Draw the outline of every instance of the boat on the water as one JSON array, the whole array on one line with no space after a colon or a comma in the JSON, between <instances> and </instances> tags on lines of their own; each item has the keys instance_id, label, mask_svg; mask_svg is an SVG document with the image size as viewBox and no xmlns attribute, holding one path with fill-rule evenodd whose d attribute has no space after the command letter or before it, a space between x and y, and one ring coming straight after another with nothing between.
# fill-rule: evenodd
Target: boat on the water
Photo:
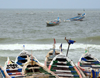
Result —
<instances>
[{"instance_id":1,"label":"boat on the water","mask_svg":"<svg viewBox=\"0 0 100 78\"><path fill-rule=\"evenodd\" d=\"M58 75L59 78L86 78L83 72L74 63L72 60L69 59L68 55L67 56L62 53L62 43L60 47L61 48L61 51L60 54L56 55L51 62L49 66L49 70L53 71L55 74ZM67 40L70 46L71 43L74 43L75 41L72 40ZM67 51L69 50L69 46L68 46L68 50ZM66 38L65 38L66 39ZM68 54L68 53L67 54Z\"/></svg>"},{"instance_id":2,"label":"boat on the water","mask_svg":"<svg viewBox=\"0 0 100 78\"><path fill-rule=\"evenodd\" d=\"M2 75L2 78L21 78L25 77L23 73L22 72L22 67L13 62L8 58L10 57L8 57L6 62L5 63L4 68L2 67L0 67L0 71Z\"/></svg>"},{"instance_id":3,"label":"boat on the water","mask_svg":"<svg viewBox=\"0 0 100 78\"><path fill-rule=\"evenodd\" d=\"M64 22L69 21L82 21L83 19L83 17L84 19L86 14L84 13L82 14L78 13L78 16L74 17L64 20Z\"/></svg>"},{"instance_id":4,"label":"boat on the water","mask_svg":"<svg viewBox=\"0 0 100 78\"><path fill-rule=\"evenodd\" d=\"M25 45L23 45L23 51L19 53L20 54L16 57L15 62L17 64L23 67L23 66L27 61L27 57L30 57L32 55L28 53L30 52L26 51L25 50Z\"/></svg>"},{"instance_id":5,"label":"boat on the water","mask_svg":"<svg viewBox=\"0 0 100 78\"><path fill-rule=\"evenodd\" d=\"M58 19L53 20L55 21L47 21L46 23L48 28L50 26L55 26L60 24L61 20L60 21L59 16Z\"/></svg>"},{"instance_id":6,"label":"boat on the water","mask_svg":"<svg viewBox=\"0 0 100 78\"><path fill-rule=\"evenodd\" d=\"M57 78L58 76L51 71L45 66L40 63L35 57L31 56L31 57L32 58L28 57L28 61L24 64L22 72L23 72L23 73L26 77L24 78Z\"/></svg>"},{"instance_id":7,"label":"boat on the water","mask_svg":"<svg viewBox=\"0 0 100 78\"><path fill-rule=\"evenodd\" d=\"M60 52L56 50L55 49L56 40L54 38L53 50L50 50L47 54L45 60L45 66L49 67L49 65L54 57L59 54L60 54Z\"/></svg>"},{"instance_id":8,"label":"boat on the water","mask_svg":"<svg viewBox=\"0 0 100 78\"><path fill-rule=\"evenodd\" d=\"M87 49L84 54L80 57L78 64L79 68L86 74L84 75L91 77L91 72L93 75L92 71L94 71L95 75L95 78L98 78L98 75L100 77L99 75L100 71L100 61L96 58L91 55L88 51Z\"/></svg>"}]
</instances>

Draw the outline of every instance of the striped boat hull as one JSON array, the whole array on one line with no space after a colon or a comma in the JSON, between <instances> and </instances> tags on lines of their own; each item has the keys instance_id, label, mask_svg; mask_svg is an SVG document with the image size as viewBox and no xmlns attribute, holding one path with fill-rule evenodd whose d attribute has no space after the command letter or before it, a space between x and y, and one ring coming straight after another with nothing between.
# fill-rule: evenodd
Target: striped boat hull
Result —
<instances>
[{"instance_id":1,"label":"striped boat hull","mask_svg":"<svg viewBox=\"0 0 100 78\"><path fill-rule=\"evenodd\" d=\"M53 60L51 62L49 66L49 70L53 71L53 72L59 76L59 78L61 77L62 78L82 78L82 76L80 72L75 65L69 58L62 54L58 54L60 55L55 56Z\"/></svg>"},{"instance_id":2,"label":"striped boat hull","mask_svg":"<svg viewBox=\"0 0 100 78\"><path fill-rule=\"evenodd\" d=\"M4 68L0 66L0 71L2 75L2 78L20 78L25 77L22 73L22 67L21 67L16 64L11 62L12 63L8 64L8 59L10 62L9 57L5 63L5 64Z\"/></svg>"},{"instance_id":3,"label":"striped boat hull","mask_svg":"<svg viewBox=\"0 0 100 78\"><path fill-rule=\"evenodd\" d=\"M90 55L87 51L87 53L83 54L79 60L78 65L81 70L86 74L84 75L91 77L93 75L92 71L95 71L95 78L97 78L99 75L100 68L100 64L99 60L95 58L92 56L91 57L91 53Z\"/></svg>"}]
</instances>

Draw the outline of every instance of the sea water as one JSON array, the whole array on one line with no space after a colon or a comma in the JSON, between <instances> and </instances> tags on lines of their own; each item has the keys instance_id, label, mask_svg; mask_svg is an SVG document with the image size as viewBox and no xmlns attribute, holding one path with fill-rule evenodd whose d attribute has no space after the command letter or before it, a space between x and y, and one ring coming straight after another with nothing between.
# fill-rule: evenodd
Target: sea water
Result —
<instances>
[{"instance_id":1,"label":"sea water","mask_svg":"<svg viewBox=\"0 0 100 78\"><path fill-rule=\"evenodd\" d=\"M23 45L25 45L25 50L26 50L31 54L37 58L41 63L44 63L46 54L51 50L52 50L54 41L53 42L54 37L56 41L55 48L56 50L60 51L59 47L62 42L62 44L63 54L67 55L66 54L68 46L67 42L63 39L66 37L68 39L72 38L71 39L76 41L75 43L70 45L68 56L71 60L72 59L76 64L83 53L84 54L85 53L85 49L87 48L89 49L89 53L100 60L100 10L90 10L88 9L84 11L80 9L81 10L76 9L72 10L66 9L0 9L0 65L4 66L4 64L8 57L12 60L14 60L23 49ZM86 13L86 15L83 21L72 21L64 22L65 19L69 19L69 18L77 16L78 13ZM47 27L46 25L46 21L51 21L58 18L58 16L61 20L61 22L59 25L51 27Z\"/></svg>"}]
</instances>

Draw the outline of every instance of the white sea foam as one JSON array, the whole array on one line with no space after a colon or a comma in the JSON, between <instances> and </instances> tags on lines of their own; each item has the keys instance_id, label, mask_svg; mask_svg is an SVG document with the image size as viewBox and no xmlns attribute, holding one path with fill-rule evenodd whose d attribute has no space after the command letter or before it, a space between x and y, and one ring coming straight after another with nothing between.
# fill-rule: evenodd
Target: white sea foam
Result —
<instances>
[{"instance_id":1,"label":"white sea foam","mask_svg":"<svg viewBox=\"0 0 100 78\"><path fill-rule=\"evenodd\" d=\"M25 49L28 50L48 50L53 48L53 44L0 44L0 50L22 50L23 49L23 45L25 45ZM70 45L70 49L82 49L89 48L100 49L100 45L90 44L74 43L76 44L72 44ZM62 49L67 49L68 45L69 44L63 43L62 45ZM55 49L59 49L60 43L55 44L56 48L55 46Z\"/></svg>"}]
</instances>

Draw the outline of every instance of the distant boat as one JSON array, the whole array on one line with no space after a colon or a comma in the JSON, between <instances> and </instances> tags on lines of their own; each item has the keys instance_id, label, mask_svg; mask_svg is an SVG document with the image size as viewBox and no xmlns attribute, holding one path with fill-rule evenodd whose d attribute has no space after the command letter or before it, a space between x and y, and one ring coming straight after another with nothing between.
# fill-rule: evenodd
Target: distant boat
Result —
<instances>
[{"instance_id":1,"label":"distant boat","mask_svg":"<svg viewBox=\"0 0 100 78\"><path fill-rule=\"evenodd\" d=\"M78 16L71 18L64 20L64 22L69 21L82 21L86 14L84 13L82 14L78 13Z\"/></svg>"},{"instance_id":2,"label":"distant boat","mask_svg":"<svg viewBox=\"0 0 100 78\"><path fill-rule=\"evenodd\" d=\"M53 20L55 21L48 21L46 22L47 26L52 26L59 25L61 21L59 18L59 16L58 19Z\"/></svg>"},{"instance_id":3,"label":"distant boat","mask_svg":"<svg viewBox=\"0 0 100 78\"><path fill-rule=\"evenodd\" d=\"M90 76L91 78L91 72L94 71L95 71L96 74L95 75L96 77L94 78L97 78L99 74L100 70L100 62L97 58L93 57L90 53L87 52L83 54L80 58L78 64L79 68L84 72L86 76ZM100 77L100 76L99 75L99 77Z\"/></svg>"}]
</instances>

